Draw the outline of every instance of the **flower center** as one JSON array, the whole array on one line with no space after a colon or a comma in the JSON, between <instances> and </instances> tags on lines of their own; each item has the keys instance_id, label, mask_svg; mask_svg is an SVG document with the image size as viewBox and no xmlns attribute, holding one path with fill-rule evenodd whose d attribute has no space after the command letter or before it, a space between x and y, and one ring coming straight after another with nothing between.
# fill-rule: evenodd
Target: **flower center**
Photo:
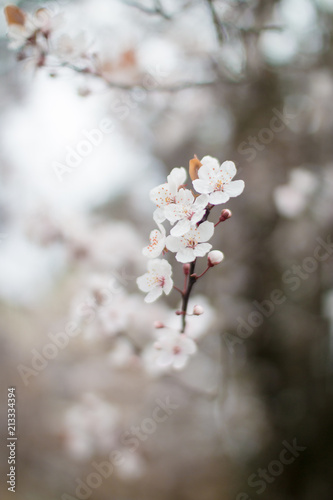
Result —
<instances>
[{"instance_id":1,"label":"flower center","mask_svg":"<svg viewBox=\"0 0 333 500\"><path fill-rule=\"evenodd\" d=\"M165 284L165 277L163 276L159 277L158 276L157 283L158 281L158 286L162 287L163 288Z\"/></svg>"},{"instance_id":2,"label":"flower center","mask_svg":"<svg viewBox=\"0 0 333 500\"><path fill-rule=\"evenodd\" d=\"M189 248L193 248L193 249L197 246L197 242L193 237L192 239L188 239L187 242L187 243L186 247Z\"/></svg>"},{"instance_id":3,"label":"flower center","mask_svg":"<svg viewBox=\"0 0 333 500\"><path fill-rule=\"evenodd\" d=\"M182 349L178 346L174 346L173 349L173 354L178 355L176 354L180 354L181 350Z\"/></svg>"},{"instance_id":4,"label":"flower center","mask_svg":"<svg viewBox=\"0 0 333 500\"><path fill-rule=\"evenodd\" d=\"M217 191L223 191L223 182L221 179L219 180L215 183L215 186L214 190Z\"/></svg>"}]
</instances>

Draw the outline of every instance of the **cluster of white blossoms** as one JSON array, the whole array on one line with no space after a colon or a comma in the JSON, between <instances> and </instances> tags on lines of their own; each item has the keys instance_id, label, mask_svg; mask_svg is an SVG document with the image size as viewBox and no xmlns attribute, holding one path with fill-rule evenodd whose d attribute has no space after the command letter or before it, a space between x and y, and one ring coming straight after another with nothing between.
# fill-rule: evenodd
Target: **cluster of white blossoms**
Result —
<instances>
[{"instance_id":1,"label":"cluster of white blossoms","mask_svg":"<svg viewBox=\"0 0 333 500\"><path fill-rule=\"evenodd\" d=\"M185 331L188 299L195 281L203 275L210 268L220 263L224 257L221 251L212 249L211 239L214 233L215 226L229 218L232 213L228 210L222 210L220 218L216 224L207 220L213 207L227 202L230 197L236 197L244 191L244 180L232 181L236 173L236 168L234 162L228 161L220 164L217 159L210 156L206 156L200 161L196 158L190 161L190 175L193 186L193 190L186 188L186 170L182 167L173 169L167 178L167 182L152 189L150 193L150 199L156 206L153 217L158 229L154 229L150 234L150 244L143 249L143 254L150 259L148 263L148 272L138 278L137 283L140 290L147 293L145 302L153 302L164 293L168 296L173 287L181 293L183 300L183 310L177 311L178 315L183 316L183 325L180 333L167 327L160 339L155 345L156 349L160 351L157 360L162 365L170 365L177 369L182 368L186 364L188 357L196 352L196 345L192 338L187 337ZM167 260L160 257L170 252L174 254L177 261L183 264L183 270L185 277L185 283L183 291L174 286L172 276L172 266ZM207 269L198 276L193 272L198 257L203 257L207 255ZM204 312L197 305L192 315L199 315ZM168 220L170 232L162 225ZM163 324L156 328L164 328Z\"/></svg>"},{"instance_id":2,"label":"cluster of white blossoms","mask_svg":"<svg viewBox=\"0 0 333 500\"><path fill-rule=\"evenodd\" d=\"M164 259L157 259L161 255L168 251L176 253L176 260L184 264L194 262L196 258L205 256L213 246L208 242L214 234L214 223L205 220L212 206L224 203L231 197L235 197L241 194L244 188L244 180L231 181L236 173L236 168L233 162L227 161L220 165L218 160L206 155L201 161L201 165L197 170L197 178L193 180L193 186L198 194L185 187L186 177L186 170L182 167L173 169L167 178L167 182L151 190L150 197L157 207L154 213L153 217L158 227L150 233L150 244L143 249L143 254L152 259L148 264L148 273L138 278L137 283L141 290L148 293L145 299L147 303L155 300L164 293L168 296L173 286L171 265ZM163 223L167 219L172 227L168 236Z\"/></svg>"}]
</instances>

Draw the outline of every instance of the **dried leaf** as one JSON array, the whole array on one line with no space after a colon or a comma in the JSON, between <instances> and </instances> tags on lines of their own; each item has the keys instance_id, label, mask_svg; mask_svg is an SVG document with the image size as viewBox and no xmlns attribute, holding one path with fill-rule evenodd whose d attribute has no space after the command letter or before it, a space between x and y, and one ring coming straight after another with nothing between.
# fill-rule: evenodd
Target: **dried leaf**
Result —
<instances>
[{"instance_id":1,"label":"dried leaf","mask_svg":"<svg viewBox=\"0 0 333 500\"><path fill-rule=\"evenodd\" d=\"M195 154L194 158L189 161L189 174L191 178L192 181L196 179L198 179L198 171L202 164L199 160Z\"/></svg>"},{"instance_id":2,"label":"dried leaf","mask_svg":"<svg viewBox=\"0 0 333 500\"><path fill-rule=\"evenodd\" d=\"M7 23L9 26L13 24L24 26L25 24L26 17L24 12L16 6L12 5L8 5L10 6L6 6L4 10Z\"/></svg>"}]
</instances>

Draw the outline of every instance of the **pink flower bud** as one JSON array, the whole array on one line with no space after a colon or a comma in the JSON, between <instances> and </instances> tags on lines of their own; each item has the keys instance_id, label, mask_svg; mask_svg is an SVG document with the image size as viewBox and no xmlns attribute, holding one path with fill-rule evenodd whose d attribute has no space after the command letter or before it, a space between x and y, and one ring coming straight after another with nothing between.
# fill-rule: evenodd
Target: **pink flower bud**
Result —
<instances>
[{"instance_id":1,"label":"pink flower bud","mask_svg":"<svg viewBox=\"0 0 333 500\"><path fill-rule=\"evenodd\" d=\"M221 212L220 216L219 221L224 221L228 219L232 216L232 212L228 209L223 209Z\"/></svg>"},{"instance_id":2,"label":"pink flower bud","mask_svg":"<svg viewBox=\"0 0 333 500\"><path fill-rule=\"evenodd\" d=\"M159 329L163 328L166 326L160 321L155 321L154 324L154 328Z\"/></svg>"},{"instance_id":3,"label":"pink flower bud","mask_svg":"<svg viewBox=\"0 0 333 500\"><path fill-rule=\"evenodd\" d=\"M199 305L195 305L193 309L193 314L196 315L201 315L205 312L204 311L203 307Z\"/></svg>"},{"instance_id":4,"label":"pink flower bud","mask_svg":"<svg viewBox=\"0 0 333 500\"><path fill-rule=\"evenodd\" d=\"M182 315L183 313L183 311L179 310L178 310L174 313L177 315Z\"/></svg>"},{"instance_id":5,"label":"pink flower bud","mask_svg":"<svg viewBox=\"0 0 333 500\"><path fill-rule=\"evenodd\" d=\"M208 264L211 268L212 267L219 264L224 259L224 255L221 251L217 250L212 250L214 251L209 252L208 257Z\"/></svg>"},{"instance_id":6,"label":"pink flower bud","mask_svg":"<svg viewBox=\"0 0 333 500\"><path fill-rule=\"evenodd\" d=\"M183 271L185 276L186 274L186 276L189 275L190 269L190 265L189 263L185 263L183 266Z\"/></svg>"}]
</instances>

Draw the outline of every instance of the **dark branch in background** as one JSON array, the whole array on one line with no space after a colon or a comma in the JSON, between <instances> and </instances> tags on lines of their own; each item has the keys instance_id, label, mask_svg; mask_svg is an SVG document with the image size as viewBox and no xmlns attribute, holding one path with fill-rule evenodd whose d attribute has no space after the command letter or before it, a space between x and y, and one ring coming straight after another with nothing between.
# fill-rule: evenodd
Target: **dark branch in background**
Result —
<instances>
[{"instance_id":1,"label":"dark branch in background","mask_svg":"<svg viewBox=\"0 0 333 500\"><path fill-rule=\"evenodd\" d=\"M220 19L218 14L215 8L214 1L215 0L206 0L212 18L219 43L221 44L225 41L228 40L228 35L223 24Z\"/></svg>"},{"instance_id":2,"label":"dark branch in background","mask_svg":"<svg viewBox=\"0 0 333 500\"><path fill-rule=\"evenodd\" d=\"M143 5L138 2L137 2L130 0L122 0L123 3L129 6L137 9L146 14L151 15L159 15L163 17L164 19L169 20L171 19L171 16L165 12L159 0L155 0L155 8L150 8Z\"/></svg>"},{"instance_id":3,"label":"dark branch in background","mask_svg":"<svg viewBox=\"0 0 333 500\"><path fill-rule=\"evenodd\" d=\"M164 9L160 0L155 0L155 8L147 7L136 1L130 0L119 0L123 3L129 6L137 9L146 14L154 16L155 15L163 17L164 19L168 21L172 19L177 15L189 8L192 7L202 0L189 0L182 5L180 9L176 12L170 13L166 13Z\"/></svg>"}]
</instances>

